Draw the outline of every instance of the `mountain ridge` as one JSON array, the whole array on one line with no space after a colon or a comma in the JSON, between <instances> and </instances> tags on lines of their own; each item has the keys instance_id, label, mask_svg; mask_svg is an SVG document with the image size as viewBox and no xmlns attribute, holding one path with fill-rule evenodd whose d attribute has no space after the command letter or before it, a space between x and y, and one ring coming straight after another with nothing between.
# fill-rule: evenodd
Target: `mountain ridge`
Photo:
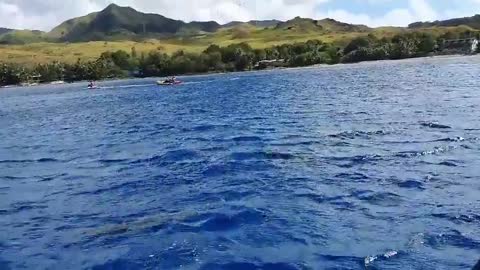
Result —
<instances>
[{"instance_id":1,"label":"mountain ridge","mask_svg":"<svg viewBox=\"0 0 480 270\"><path fill-rule=\"evenodd\" d=\"M179 20L169 18L159 14L151 13L144 13L136 10L130 7L125 7L114 4L110 4L103 10L67 20L52 29L51 31L39 34L33 34L24 42L19 38L9 38L2 41L2 37L13 30L7 29L0 31L0 43L22 44L31 41L66 42L76 42L122 40L132 40L153 38L157 39L175 37L185 37L190 38L199 35L215 33L221 29L239 27L243 25L247 25L256 28L280 28L284 25L290 25L292 28L287 30L302 31L306 29L309 31L322 31L332 29L346 31L359 31L359 26L336 21L332 19L316 20L298 17L287 21L273 20L251 20L246 22L234 21L224 24L220 24L214 21L196 21L186 22ZM362 31L369 28L363 26Z\"/></svg>"},{"instance_id":2,"label":"mountain ridge","mask_svg":"<svg viewBox=\"0 0 480 270\"><path fill-rule=\"evenodd\" d=\"M138 41L150 39L160 39L171 38L190 39L204 36L221 35L223 29L236 32L230 35L232 39L249 37L252 31L260 32L268 29L270 35L284 35L282 33L310 35L314 36L319 34L338 33L352 34L359 33L369 33L380 28L372 28L365 25L351 24L328 18L319 20L298 17L285 21L273 19L269 20L233 21L225 24L221 24L215 21L195 21L187 22L166 17L160 14L140 12L131 7L125 7L114 4L110 4L103 10L67 20L58 25L48 32L25 30L18 30L6 28L0 28L0 44L22 44L40 42L77 42L100 41ZM457 18L442 21L426 22L415 22L406 27L398 27L402 30L414 30L423 28L461 26L466 26L480 30L480 14L471 17Z\"/></svg>"},{"instance_id":3,"label":"mountain ridge","mask_svg":"<svg viewBox=\"0 0 480 270\"><path fill-rule=\"evenodd\" d=\"M474 29L480 30L480 14L478 14L469 17L455 18L444 20L437 20L432 22L426 21L428 22L418 22L412 23L408 25L408 28L413 29L423 28L436 27L447 27L462 26L466 26L470 27Z\"/></svg>"}]
</instances>

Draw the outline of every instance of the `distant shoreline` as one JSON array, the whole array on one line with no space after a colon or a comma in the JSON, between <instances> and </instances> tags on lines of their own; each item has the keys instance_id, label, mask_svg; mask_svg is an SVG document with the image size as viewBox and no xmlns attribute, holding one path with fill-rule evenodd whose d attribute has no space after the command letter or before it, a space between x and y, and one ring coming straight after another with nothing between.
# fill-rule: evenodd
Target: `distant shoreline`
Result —
<instances>
[{"instance_id":1,"label":"distant shoreline","mask_svg":"<svg viewBox=\"0 0 480 270\"><path fill-rule=\"evenodd\" d=\"M320 64L300 67L287 67L273 68L258 70L251 70L227 72L209 72L205 73L177 75L177 77L184 78L190 78L212 76L216 76L232 74L254 73L261 72L265 72L283 70L294 70L307 69L324 68L357 65L362 65L386 62L401 62L430 59L447 59L464 58L471 57L469 58L478 57L480 60L480 55L476 54L469 55L459 54L452 54L450 55L437 55L397 59L393 59L369 61L363 61L355 63ZM0 89L23 88L21 89L29 88L51 86L86 84L90 81L85 80L83 81L56 83L41 83L29 86L13 85L1 86ZM162 77L133 77L117 78L105 79L96 81L97 83L117 81L137 79L140 80L161 80L167 78L168 76Z\"/></svg>"}]
</instances>

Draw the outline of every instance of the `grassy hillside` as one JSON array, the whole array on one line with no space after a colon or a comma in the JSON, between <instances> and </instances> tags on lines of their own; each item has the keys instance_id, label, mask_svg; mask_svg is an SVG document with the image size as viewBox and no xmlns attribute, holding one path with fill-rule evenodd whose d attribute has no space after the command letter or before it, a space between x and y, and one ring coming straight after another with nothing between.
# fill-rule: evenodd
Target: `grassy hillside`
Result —
<instances>
[{"instance_id":1,"label":"grassy hillside","mask_svg":"<svg viewBox=\"0 0 480 270\"><path fill-rule=\"evenodd\" d=\"M48 37L61 41L76 42L114 40L157 38L171 37L175 35L187 35L192 36L204 32L214 32L221 27L218 23L212 21L208 22L196 22L186 23L182 21L172 19L156 14L150 14L139 12L132 8L128 7L122 7L112 4L102 11L89 14L89 15L69 20L63 23L48 33Z\"/></svg>"},{"instance_id":2,"label":"grassy hillside","mask_svg":"<svg viewBox=\"0 0 480 270\"><path fill-rule=\"evenodd\" d=\"M247 22L233 21L229 23L222 25L223 28L229 28L234 27L245 24L251 25L251 26L264 28L269 27L273 27L277 25L283 21L275 20L252 20Z\"/></svg>"},{"instance_id":3,"label":"grassy hillside","mask_svg":"<svg viewBox=\"0 0 480 270\"><path fill-rule=\"evenodd\" d=\"M174 37L160 40L154 39L142 41L100 41L77 43L49 43L43 42L21 45L0 45L0 62L10 62L26 64L44 63L53 61L74 62L79 59L88 60L96 59L102 52L121 50L129 52L134 48L138 53L156 50L163 52L170 53L180 50L191 52L200 52L212 44L223 46L236 43L246 42L255 48L264 48L287 43L303 42L312 39L318 39L328 43L333 43L340 47L344 46L355 37L372 34L380 38L385 37L392 37L397 34L417 31L430 33L437 37L441 36L447 33L458 33L473 30L468 27L438 27L419 29L414 30L396 27L385 27L373 29L366 31L354 32L327 30L323 28L319 31L313 31L296 26L292 29L278 28L257 28L252 26L246 27L242 25L241 27L225 28L213 33L188 38L182 37Z\"/></svg>"},{"instance_id":4,"label":"grassy hillside","mask_svg":"<svg viewBox=\"0 0 480 270\"><path fill-rule=\"evenodd\" d=\"M447 20L430 22L419 22L413 23L409 25L409 28L416 29L420 28L441 27L446 27L465 26L470 27L477 30L480 30L480 15L476 15L471 17L457 18Z\"/></svg>"},{"instance_id":5,"label":"grassy hillside","mask_svg":"<svg viewBox=\"0 0 480 270\"><path fill-rule=\"evenodd\" d=\"M13 29L5 28L0 27L0 35L4 35L3 34L13 31L11 30Z\"/></svg>"},{"instance_id":6,"label":"grassy hillside","mask_svg":"<svg viewBox=\"0 0 480 270\"><path fill-rule=\"evenodd\" d=\"M235 43L246 42L254 48L264 48L287 43L303 42L314 39L333 44L342 47L358 36L374 35L379 38L386 37L392 37L396 34L415 31L427 32L439 37L446 34L453 36L460 32L476 31L476 20L480 21L480 16L451 20L440 23L413 24L410 28L392 27L370 28L366 26L349 24L330 19L316 20L298 17L284 22L273 20L241 22L233 22L222 26L215 22L192 22L188 23L167 18L160 15L142 13L128 7L122 7L112 4L102 11L69 20L56 27L48 33L38 31L16 30L0 28L0 62L9 62L27 64L44 63L54 61L59 61L72 63L79 59L86 60L96 59L102 52L122 50L130 52L134 47L137 53L148 52L153 50L170 53L180 50L191 52L200 52L212 44L227 46ZM440 26L453 24L456 26Z\"/></svg>"},{"instance_id":7,"label":"grassy hillside","mask_svg":"<svg viewBox=\"0 0 480 270\"><path fill-rule=\"evenodd\" d=\"M47 37L46 37L44 32L32 30L21 30L3 29L5 30L0 30L0 44L22 44L38 42L48 41Z\"/></svg>"},{"instance_id":8,"label":"grassy hillside","mask_svg":"<svg viewBox=\"0 0 480 270\"><path fill-rule=\"evenodd\" d=\"M97 41L81 43L36 43L24 45L0 45L0 62L9 62L25 64L40 63L45 63L54 61L58 61L71 63L75 62L79 59L86 60L92 60L98 58L100 54L106 51L112 51L123 50L129 52L135 47L138 53L156 50L171 53L178 50L195 51L200 51L205 47L193 44L185 45L178 41L168 41L148 40L143 42L125 41L119 41L111 42Z\"/></svg>"},{"instance_id":9,"label":"grassy hillside","mask_svg":"<svg viewBox=\"0 0 480 270\"><path fill-rule=\"evenodd\" d=\"M85 31L89 27L88 26L94 19L97 16L98 12L95 12L84 16L68 20L65 22L56 27L46 35L49 37L55 39L63 39L68 35L70 35L76 32L80 33Z\"/></svg>"}]
</instances>

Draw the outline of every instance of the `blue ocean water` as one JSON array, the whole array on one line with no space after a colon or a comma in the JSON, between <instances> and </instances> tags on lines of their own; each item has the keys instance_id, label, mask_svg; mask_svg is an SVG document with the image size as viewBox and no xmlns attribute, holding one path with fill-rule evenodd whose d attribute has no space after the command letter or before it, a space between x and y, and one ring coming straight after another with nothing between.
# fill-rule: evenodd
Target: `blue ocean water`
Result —
<instances>
[{"instance_id":1,"label":"blue ocean water","mask_svg":"<svg viewBox=\"0 0 480 270\"><path fill-rule=\"evenodd\" d=\"M182 78L186 84L175 87L157 87L152 79L103 82L103 89L92 91L82 84L0 90L0 269L264 269L470 269L480 257L480 82L480 57L425 59Z\"/></svg>"}]
</instances>

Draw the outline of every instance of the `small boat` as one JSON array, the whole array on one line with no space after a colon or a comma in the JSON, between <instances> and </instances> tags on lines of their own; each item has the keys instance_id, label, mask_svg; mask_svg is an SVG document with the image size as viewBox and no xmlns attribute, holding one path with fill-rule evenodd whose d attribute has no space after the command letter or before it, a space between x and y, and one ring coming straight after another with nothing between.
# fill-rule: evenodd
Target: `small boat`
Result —
<instances>
[{"instance_id":1,"label":"small boat","mask_svg":"<svg viewBox=\"0 0 480 270\"><path fill-rule=\"evenodd\" d=\"M96 85L94 81L90 81L90 82L87 87L89 90L97 89L101 88L100 87Z\"/></svg>"},{"instance_id":2,"label":"small boat","mask_svg":"<svg viewBox=\"0 0 480 270\"><path fill-rule=\"evenodd\" d=\"M182 82L180 81L157 81L157 85L164 86L170 86L182 84Z\"/></svg>"},{"instance_id":3,"label":"small boat","mask_svg":"<svg viewBox=\"0 0 480 270\"><path fill-rule=\"evenodd\" d=\"M28 87L37 86L40 84L38 83L21 83L20 86L24 87Z\"/></svg>"},{"instance_id":4,"label":"small boat","mask_svg":"<svg viewBox=\"0 0 480 270\"><path fill-rule=\"evenodd\" d=\"M51 84L49 85L56 85L65 84L65 82L63 81L53 81L49 83Z\"/></svg>"}]
</instances>

